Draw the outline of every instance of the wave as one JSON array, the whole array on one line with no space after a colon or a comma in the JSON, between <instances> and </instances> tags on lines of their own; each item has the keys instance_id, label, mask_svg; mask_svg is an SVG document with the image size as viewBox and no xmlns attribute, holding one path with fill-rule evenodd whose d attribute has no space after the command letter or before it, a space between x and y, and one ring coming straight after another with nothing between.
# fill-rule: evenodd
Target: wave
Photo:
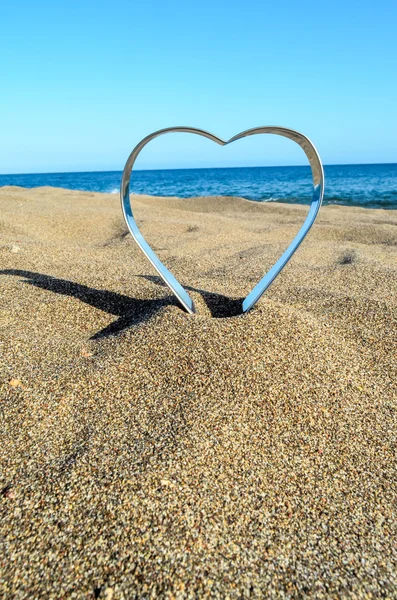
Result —
<instances>
[{"instance_id":1,"label":"wave","mask_svg":"<svg viewBox=\"0 0 397 600\"><path fill-rule=\"evenodd\" d=\"M160 171L135 171L131 189L131 193L164 196L193 197L200 196L239 196L249 200L270 203L274 202L310 204L313 189L309 167L304 167L246 167L240 168L164 170ZM370 208L397 209L397 163L386 165L343 165L325 166L325 193L324 204L338 204L350 206L362 206ZM50 186L78 190L111 194L118 194L122 174L121 172L100 172L0 175L0 185L13 185L28 187Z\"/></svg>"}]
</instances>

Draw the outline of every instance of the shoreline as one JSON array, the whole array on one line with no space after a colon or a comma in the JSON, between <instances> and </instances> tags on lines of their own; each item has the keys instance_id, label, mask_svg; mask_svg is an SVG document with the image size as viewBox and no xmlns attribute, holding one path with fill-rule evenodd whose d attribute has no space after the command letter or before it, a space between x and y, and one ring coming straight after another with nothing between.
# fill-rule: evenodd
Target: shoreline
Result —
<instances>
[{"instance_id":1,"label":"shoreline","mask_svg":"<svg viewBox=\"0 0 397 600\"><path fill-rule=\"evenodd\" d=\"M164 196L141 194L131 192L132 197L141 198L151 198L159 200L193 200L214 198L235 199L245 201L256 204L271 205L304 206L310 206L310 201L305 202L297 200L256 200L247 198L240 196L211 195L207 196L193 196L189 197L173 196ZM101 192L58 187L52 186L39 186L30 188L21 186L6 185L0 187L0 191L27 190L50 190L64 192L73 192L77 194L100 194L106 196L119 196L119 191L109 192ZM321 210L326 207L332 207L355 208L369 210L379 210L390 211L397 210L397 206L369 206L365 204L351 204L340 202L331 202L324 199Z\"/></svg>"}]
</instances>

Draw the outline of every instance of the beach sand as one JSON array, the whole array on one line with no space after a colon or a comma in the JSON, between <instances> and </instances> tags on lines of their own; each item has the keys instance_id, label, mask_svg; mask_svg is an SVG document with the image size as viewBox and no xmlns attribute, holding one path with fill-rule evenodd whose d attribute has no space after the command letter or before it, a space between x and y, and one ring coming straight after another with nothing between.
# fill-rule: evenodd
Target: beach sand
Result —
<instances>
[{"instance_id":1,"label":"beach sand","mask_svg":"<svg viewBox=\"0 0 397 600\"><path fill-rule=\"evenodd\" d=\"M308 206L255 203L235 198L169 199L134 197L136 219L154 250L191 294L199 314L185 314L126 231L117 196L46 188L0 188L0 512L0 596L7 598L333 598L397 598L397 400L396 396L397 212L332 206L322 208L314 227L285 269L250 314L239 315L240 302L279 256L302 224Z\"/></svg>"}]
</instances>

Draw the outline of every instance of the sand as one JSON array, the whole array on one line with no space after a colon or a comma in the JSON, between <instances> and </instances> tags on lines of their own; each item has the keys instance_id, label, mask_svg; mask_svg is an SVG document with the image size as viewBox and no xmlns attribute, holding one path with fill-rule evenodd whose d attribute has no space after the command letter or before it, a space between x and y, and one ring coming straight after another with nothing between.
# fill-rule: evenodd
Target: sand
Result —
<instances>
[{"instance_id":1,"label":"sand","mask_svg":"<svg viewBox=\"0 0 397 600\"><path fill-rule=\"evenodd\" d=\"M141 229L156 252L191 294L199 313L193 317L183 312L125 229L117 196L45 188L0 188L0 512L0 596L11 598L397 598L397 400L396 393L397 211L323 206L315 225L287 267L249 315L239 315L240 302L293 238L307 212L308 206L254 203L235 198L162 199L137 196L132 203Z\"/></svg>"}]
</instances>

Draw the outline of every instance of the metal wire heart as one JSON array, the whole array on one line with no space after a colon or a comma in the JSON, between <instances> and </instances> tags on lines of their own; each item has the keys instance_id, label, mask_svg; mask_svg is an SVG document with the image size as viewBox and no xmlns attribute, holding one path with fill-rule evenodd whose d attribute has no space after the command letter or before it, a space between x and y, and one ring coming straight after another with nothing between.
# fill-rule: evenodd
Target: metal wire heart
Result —
<instances>
[{"instance_id":1,"label":"metal wire heart","mask_svg":"<svg viewBox=\"0 0 397 600\"><path fill-rule=\"evenodd\" d=\"M132 169L137 158L142 149L152 140L161 135L173 132L191 133L205 137L223 146L248 136L260 134L275 134L291 139L303 149L310 163L313 182L313 194L309 212L300 230L289 246L273 266L263 277L246 297L242 304L242 311L247 312L252 308L278 275L288 262L307 234L315 220L323 200L324 190L324 176L322 164L316 148L308 138L299 132L286 128L274 126L266 126L250 129L236 135L227 141L225 141L206 131L189 127L173 127L160 130L153 133L144 138L132 151L125 165L122 178L120 193L123 214L128 228L135 241L185 309L191 314L195 313L194 304L187 292L160 260L143 237L135 221L131 207L129 186Z\"/></svg>"}]
</instances>

